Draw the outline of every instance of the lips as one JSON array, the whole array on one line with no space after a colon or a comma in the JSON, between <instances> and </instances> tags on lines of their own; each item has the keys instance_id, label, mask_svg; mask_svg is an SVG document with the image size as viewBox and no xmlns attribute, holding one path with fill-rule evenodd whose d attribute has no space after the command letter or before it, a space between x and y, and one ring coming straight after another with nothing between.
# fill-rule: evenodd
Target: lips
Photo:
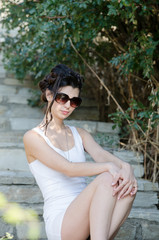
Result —
<instances>
[{"instance_id":1,"label":"lips","mask_svg":"<svg viewBox=\"0 0 159 240\"><path fill-rule=\"evenodd\" d=\"M66 115L70 113L67 111L61 111L63 115Z\"/></svg>"}]
</instances>

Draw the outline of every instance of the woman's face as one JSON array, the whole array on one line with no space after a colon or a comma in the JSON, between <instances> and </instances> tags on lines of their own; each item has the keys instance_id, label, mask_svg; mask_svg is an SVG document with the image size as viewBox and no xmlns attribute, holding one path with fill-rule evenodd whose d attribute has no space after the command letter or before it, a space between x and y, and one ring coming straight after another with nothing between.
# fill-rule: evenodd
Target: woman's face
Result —
<instances>
[{"instance_id":1,"label":"woman's face","mask_svg":"<svg viewBox=\"0 0 159 240\"><path fill-rule=\"evenodd\" d=\"M52 114L54 118L57 118L63 120L69 116L73 112L75 108L70 105L70 100L69 100L64 104L60 104L55 101L54 102L51 109ZM78 88L74 88L71 86L64 86L66 87L61 87L58 91L58 93L64 93L68 95L70 97L68 98L78 97L79 95L79 90Z\"/></svg>"}]
</instances>

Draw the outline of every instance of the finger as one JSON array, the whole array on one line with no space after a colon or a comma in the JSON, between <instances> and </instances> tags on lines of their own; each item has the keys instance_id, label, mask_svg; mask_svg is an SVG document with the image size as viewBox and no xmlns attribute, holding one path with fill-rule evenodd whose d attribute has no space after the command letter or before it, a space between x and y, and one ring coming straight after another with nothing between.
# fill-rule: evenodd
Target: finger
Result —
<instances>
[{"instance_id":1,"label":"finger","mask_svg":"<svg viewBox=\"0 0 159 240\"><path fill-rule=\"evenodd\" d=\"M125 185L119 193L118 196L118 200L122 198L124 194L128 191L130 186L129 183ZM130 191L131 191L131 190L130 189ZM129 193L130 193L130 192L129 191Z\"/></svg>"},{"instance_id":2,"label":"finger","mask_svg":"<svg viewBox=\"0 0 159 240\"><path fill-rule=\"evenodd\" d=\"M114 191L114 196L116 194L124 188L128 183L127 181L122 181L121 185L120 183L119 185Z\"/></svg>"},{"instance_id":3,"label":"finger","mask_svg":"<svg viewBox=\"0 0 159 240\"><path fill-rule=\"evenodd\" d=\"M113 178L112 182L112 186L114 186L118 183L120 176L120 174L115 174L117 175Z\"/></svg>"},{"instance_id":4,"label":"finger","mask_svg":"<svg viewBox=\"0 0 159 240\"><path fill-rule=\"evenodd\" d=\"M135 186L133 186L132 191L130 193L131 197L132 196L136 194L138 189L137 185Z\"/></svg>"},{"instance_id":5,"label":"finger","mask_svg":"<svg viewBox=\"0 0 159 240\"><path fill-rule=\"evenodd\" d=\"M129 195L130 194L131 194L133 187L132 183L127 190L120 198L123 198Z\"/></svg>"}]
</instances>

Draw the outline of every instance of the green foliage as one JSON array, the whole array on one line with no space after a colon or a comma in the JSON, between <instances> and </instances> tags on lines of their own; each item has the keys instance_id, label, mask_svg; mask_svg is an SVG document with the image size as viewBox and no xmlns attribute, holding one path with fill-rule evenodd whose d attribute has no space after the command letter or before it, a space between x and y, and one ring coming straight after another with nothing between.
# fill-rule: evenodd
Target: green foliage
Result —
<instances>
[{"instance_id":1,"label":"green foliage","mask_svg":"<svg viewBox=\"0 0 159 240\"><path fill-rule=\"evenodd\" d=\"M71 45L70 40L71 39L76 49L86 61L92 67L108 88L119 104L124 109L125 113L117 112L112 115L112 120L124 129L126 134L134 128L139 134L143 135L142 131L149 131L149 128L155 129L158 119L158 115L154 99L156 96L154 93L159 87L157 80L159 76L159 20L158 16L159 2L152 0L113 0L109 1L101 0L83 0L79 1L73 0L49 0L45 1L41 0L1 0L1 4L0 13L2 17L1 22L6 31L2 45L6 68L11 71L20 79L24 79L27 74L31 76L35 84L55 65L59 63L64 63L82 73L85 73L85 64L75 52ZM93 95L98 101L100 112L100 120L105 121L108 114L114 112L117 106L113 101L108 101L109 97L99 83L92 73L86 81ZM156 165L156 156L157 143L153 143L153 150L150 148L150 154L155 151L153 163L155 162L154 168L159 169ZM39 102L36 96L29 103L33 106ZM106 102L110 102L110 107L106 106ZM14 29L14 35L9 32Z\"/></svg>"},{"instance_id":2,"label":"green foliage","mask_svg":"<svg viewBox=\"0 0 159 240\"><path fill-rule=\"evenodd\" d=\"M86 58L89 63L93 63L95 59L88 54L93 50L98 51L115 65L119 65L123 74L133 73L142 75L144 77L149 77L154 73L158 58L159 31L157 27L158 4L152 1L136 0L135 1L117 0L110 1L94 0L77 1L73 0L66 1L62 0L34 1L30 1L2 0L2 5L0 13L3 14L2 24L8 31L5 35L5 40L3 44L4 55L7 60L6 67L14 72L18 78L23 79L28 73L34 76L35 83L50 70L52 66L60 62L63 62L79 70L83 70L84 66L80 59L76 56L70 45L69 38L71 38L79 52ZM97 45L94 41L98 35L108 37L109 41L105 41L101 40ZM105 55L106 51L102 51L111 45L112 50L116 48L114 54ZM16 30L15 36L11 36L8 32L12 29Z\"/></svg>"},{"instance_id":3,"label":"green foliage","mask_svg":"<svg viewBox=\"0 0 159 240\"><path fill-rule=\"evenodd\" d=\"M114 128L118 127L123 129L122 136L123 137L128 137L133 130L137 130L141 137L145 137L142 135L148 131L152 131L151 132L155 130L159 123L159 111L158 113L159 105L159 90L150 95L148 99L149 101L148 107L144 105L144 104L133 99L131 101L130 106L124 113L120 111L110 114L111 119L113 120L114 124L113 128ZM122 124L127 122L128 120L130 124ZM133 110L133 118L132 118L131 114Z\"/></svg>"},{"instance_id":4,"label":"green foliage","mask_svg":"<svg viewBox=\"0 0 159 240\"><path fill-rule=\"evenodd\" d=\"M0 239L1 240L6 240L13 239L14 236L11 234L7 232L5 236L1 238Z\"/></svg>"}]
</instances>

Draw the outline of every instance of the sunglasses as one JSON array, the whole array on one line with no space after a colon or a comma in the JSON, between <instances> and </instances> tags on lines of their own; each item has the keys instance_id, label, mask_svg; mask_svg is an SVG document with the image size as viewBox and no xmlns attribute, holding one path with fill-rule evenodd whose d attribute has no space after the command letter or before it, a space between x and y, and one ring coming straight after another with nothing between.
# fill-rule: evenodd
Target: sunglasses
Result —
<instances>
[{"instance_id":1,"label":"sunglasses","mask_svg":"<svg viewBox=\"0 0 159 240\"><path fill-rule=\"evenodd\" d=\"M70 106L74 108L75 108L79 107L82 102L82 99L80 97L76 97L70 98L69 97L67 94L63 93L57 93L55 99L56 102L62 105L63 105L67 102L70 101Z\"/></svg>"}]
</instances>

